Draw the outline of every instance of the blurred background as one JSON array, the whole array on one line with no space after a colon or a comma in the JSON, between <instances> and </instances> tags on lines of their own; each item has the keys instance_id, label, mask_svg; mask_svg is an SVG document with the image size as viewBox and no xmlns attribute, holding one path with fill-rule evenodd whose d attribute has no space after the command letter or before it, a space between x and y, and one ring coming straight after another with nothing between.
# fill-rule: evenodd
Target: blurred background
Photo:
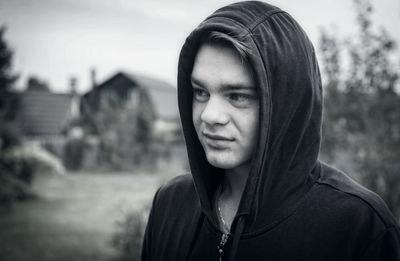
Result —
<instances>
[{"instance_id":1,"label":"blurred background","mask_svg":"<svg viewBox=\"0 0 400 261\"><path fill-rule=\"evenodd\" d=\"M139 260L140 247L147 216L155 190L168 179L189 170L178 114L176 92L176 71L179 52L186 37L195 26L216 9L233 1L133 0L36 0L0 0L0 260ZM323 80L325 105L321 159L341 169L383 198L396 217L400 222L400 56L398 45L400 38L400 0L308 0L302 1L272 0L268 1L289 12L302 26L314 44L319 60Z\"/></svg>"}]
</instances>

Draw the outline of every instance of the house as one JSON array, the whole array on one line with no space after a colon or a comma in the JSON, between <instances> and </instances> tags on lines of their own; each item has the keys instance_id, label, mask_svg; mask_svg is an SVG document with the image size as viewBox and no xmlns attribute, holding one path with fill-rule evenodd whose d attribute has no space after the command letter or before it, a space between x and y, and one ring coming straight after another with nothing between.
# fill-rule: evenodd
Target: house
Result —
<instances>
[{"instance_id":1,"label":"house","mask_svg":"<svg viewBox=\"0 0 400 261\"><path fill-rule=\"evenodd\" d=\"M103 126L96 126L95 119L95 115L108 109L119 105L124 107L124 111L133 114L145 115L148 120L152 122L152 136L160 141L171 141L179 137L180 129L180 124L177 99L176 88L166 82L150 77L137 74L123 72L119 72L114 75L102 83L98 85L83 95L81 102L81 111L93 130L99 132Z\"/></svg>"},{"instance_id":2,"label":"house","mask_svg":"<svg viewBox=\"0 0 400 261\"><path fill-rule=\"evenodd\" d=\"M18 112L16 118L16 124L23 135L25 140L29 142L35 142L50 147L55 150L56 154L61 154L62 147L65 142L65 132L68 128L71 120L79 114L79 98L77 94L69 93L53 93L49 91L39 90L27 90L23 92L16 93L18 101Z\"/></svg>"},{"instance_id":3,"label":"house","mask_svg":"<svg viewBox=\"0 0 400 261\"><path fill-rule=\"evenodd\" d=\"M176 88L163 81L142 75L123 72L118 72L103 82L95 86L81 97L74 90L74 84L71 84L71 93L54 93L47 90L28 90L18 93L19 108L16 122L26 141L39 143L61 158L67 168L72 169L85 169L96 168L102 165L112 168L129 169L132 165L143 164L154 165L167 164L176 166L176 170L180 171L184 169L187 163L186 152L181 131L177 101Z\"/></svg>"},{"instance_id":4,"label":"house","mask_svg":"<svg viewBox=\"0 0 400 261\"><path fill-rule=\"evenodd\" d=\"M116 166L122 166L131 162L142 163L147 160L153 160L160 158L181 158L186 159L179 117L176 88L164 81L135 73L119 72L94 87L82 96L80 105L81 117L81 125L87 134L99 139L101 150L101 162L106 162Z\"/></svg>"}]
</instances>

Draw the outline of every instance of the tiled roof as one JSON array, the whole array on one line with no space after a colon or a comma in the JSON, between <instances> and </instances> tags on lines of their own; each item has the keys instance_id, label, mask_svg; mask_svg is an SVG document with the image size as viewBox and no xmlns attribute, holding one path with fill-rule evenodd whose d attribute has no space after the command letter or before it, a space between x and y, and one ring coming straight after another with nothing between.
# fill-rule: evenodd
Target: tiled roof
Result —
<instances>
[{"instance_id":1,"label":"tiled roof","mask_svg":"<svg viewBox=\"0 0 400 261\"><path fill-rule=\"evenodd\" d=\"M20 99L19 100L20 110L18 116L18 122L24 133L28 135L59 135L70 119L71 113L71 105L73 96L70 94L58 94L45 91L32 91L26 91L19 94Z\"/></svg>"}]
</instances>

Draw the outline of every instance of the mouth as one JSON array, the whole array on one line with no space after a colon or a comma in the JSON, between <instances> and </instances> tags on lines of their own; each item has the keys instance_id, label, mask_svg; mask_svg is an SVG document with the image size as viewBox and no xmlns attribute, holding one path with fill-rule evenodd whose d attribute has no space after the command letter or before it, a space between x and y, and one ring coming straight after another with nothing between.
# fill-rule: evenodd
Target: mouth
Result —
<instances>
[{"instance_id":1,"label":"mouth","mask_svg":"<svg viewBox=\"0 0 400 261\"><path fill-rule=\"evenodd\" d=\"M217 134L202 132L202 136L203 134L205 144L209 147L216 150L222 150L227 149L230 145L230 143L234 141L234 138L232 138Z\"/></svg>"},{"instance_id":2,"label":"mouth","mask_svg":"<svg viewBox=\"0 0 400 261\"><path fill-rule=\"evenodd\" d=\"M204 132L202 132L203 136L207 138L208 139L218 141L234 141L234 138L227 137L222 135L210 133Z\"/></svg>"}]
</instances>

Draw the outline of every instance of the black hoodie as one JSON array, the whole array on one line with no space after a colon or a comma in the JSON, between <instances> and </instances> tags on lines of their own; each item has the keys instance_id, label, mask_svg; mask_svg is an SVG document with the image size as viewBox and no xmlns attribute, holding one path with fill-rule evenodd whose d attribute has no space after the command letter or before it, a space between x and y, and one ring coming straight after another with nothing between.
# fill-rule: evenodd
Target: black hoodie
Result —
<instances>
[{"instance_id":1,"label":"black hoodie","mask_svg":"<svg viewBox=\"0 0 400 261\"><path fill-rule=\"evenodd\" d=\"M218 10L198 26L188 37L181 51L178 70L178 101L192 174L177 177L160 188L155 196L146 231L141 260L234 260L400 260L400 232L395 220L383 201L374 193L364 188L339 171L320 162L318 158L321 135L322 107L322 91L319 70L313 47L303 30L289 14L274 6L253 1L233 4ZM259 91L260 99L259 140L239 207L231 228L231 234L221 253L217 249L221 242L221 234L213 204L216 190L224 172L210 165L196 134L192 121L192 97L191 74L196 53L203 36L212 31L220 31L240 38L251 48L248 57Z\"/></svg>"}]
</instances>

